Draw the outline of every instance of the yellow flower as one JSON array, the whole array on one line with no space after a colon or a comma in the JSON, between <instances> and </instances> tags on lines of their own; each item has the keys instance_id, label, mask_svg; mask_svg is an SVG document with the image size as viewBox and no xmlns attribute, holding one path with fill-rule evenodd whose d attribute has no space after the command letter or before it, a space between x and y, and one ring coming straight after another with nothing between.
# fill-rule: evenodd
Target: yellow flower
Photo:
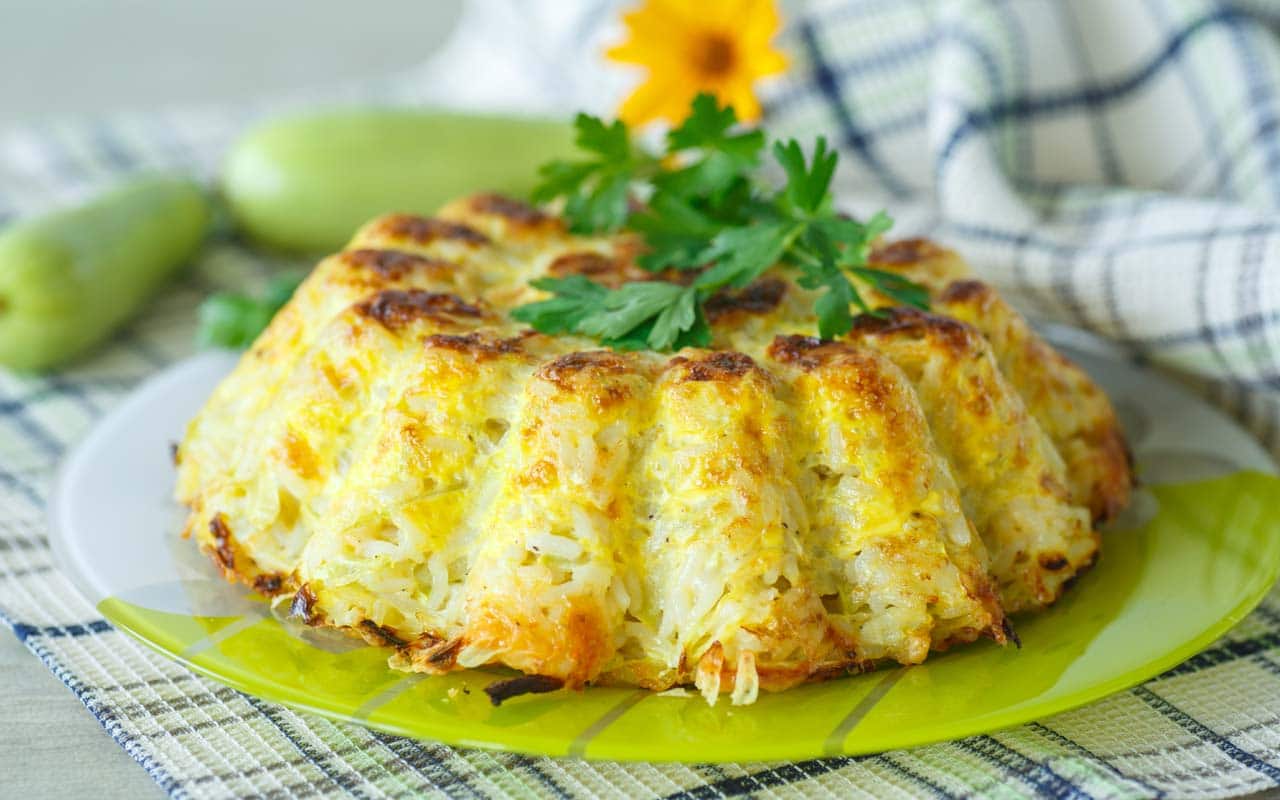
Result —
<instances>
[{"instance_id":1,"label":"yellow flower","mask_svg":"<svg viewBox=\"0 0 1280 800\"><path fill-rule=\"evenodd\" d=\"M775 0L644 0L643 5L623 16L630 37L606 53L611 60L648 67L648 77L624 102L618 114L628 124L637 125L661 118L677 124L686 116L692 99L702 91L713 93L722 104L732 104L741 120L758 120L761 108L752 87L759 78L781 72L787 67L785 57L770 45L781 24Z\"/></svg>"}]
</instances>

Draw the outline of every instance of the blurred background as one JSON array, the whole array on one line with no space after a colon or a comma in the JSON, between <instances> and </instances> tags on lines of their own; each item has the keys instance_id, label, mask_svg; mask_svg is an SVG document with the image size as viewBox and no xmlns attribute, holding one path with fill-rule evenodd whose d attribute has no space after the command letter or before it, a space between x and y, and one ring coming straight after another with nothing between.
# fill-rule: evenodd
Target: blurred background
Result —
<instances>
[{"instance_id":1,"label":"blurred background","mask_svg":"<svg viewBox=\"0 0 1280 800\"><path fill-rule=\"evenodd\" d=\"M200 4L167 0L61 0L5 0L0 6L0 126L55 117L244 101L355 80L374 78L412 68L438 49L459 20L463 0L382 0L356 8L352 3L335 0L222 0Z\"/></svg>"}]
</instances>

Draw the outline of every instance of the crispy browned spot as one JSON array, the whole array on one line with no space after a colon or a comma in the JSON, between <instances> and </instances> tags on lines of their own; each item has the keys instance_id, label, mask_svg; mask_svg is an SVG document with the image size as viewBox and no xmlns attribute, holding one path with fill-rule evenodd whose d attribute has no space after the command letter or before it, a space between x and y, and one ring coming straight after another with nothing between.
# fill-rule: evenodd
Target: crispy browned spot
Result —
<instances>
[{"instance_id":1,"label":"crispy browned spot","mask_svg":"<svg viewBox=\"0 0 1280 800\"><path fill-rule=\"evenodd\" d=\"M898 265L914 263L941 253L942 249L932 241L922 238L910 238L900 240L874 247L868 255L868 262L873 265Z\"/></svg>"},{"instance_id":2,"label":"crispy browned spot","mask_svg":"<svg viewBox=\"0 0 1280 800\"><path fill-rule=\"evenodd\" d=\"M848 349L836 343L827 341L814 337L799 335L776 336L767 351L767 356L780 362L793 364L805 370L812 370L827 362L832 356Z\"/></svg>"},{"instance_id":3,"label":"crispy browned spot","mask_svg":"<svg viewBox=\"0 0 1280 800\"><path fill-rule=\"evenodd\" d=\"M456 295L449 293L437 293L419 289L403 290L383 290L355 307L358 312L379 322L389 329L395 329L406 326L419 319L428 318L444 321L453 321L449 318L461 317L480 318L484 313L479 307L469 304Z\"/></svg>"},{"instance_id":4,"label":"crispy browned spot","mask_svg":"<svg viewBox=\"0 0 1280 800\"><path fill-rule=\"evenodd\" d=\"M461 335L449 334L434 334L424 339L424 345L429 348L436 348L471 354L477 360L484 360L500 356L524 352L523 342L537 333L529 332L514 337L504 338L496 338L476 332Z\"/></svg>"},{"instance_id":5,"label":"crispy browned spot","mask_svg":"<svg viewBox=\"0 0 1280 800\"><path fill-rule=\"evenodd\" d=\"M548 267L548 274L553 277L582 276L614 289L629 280L644 279L637 268L630 267L627 262L598 253L587 251L565 253L555 259Z\"/></svg>"},{"instance_id":6,"label":"crispy browned spot","mask_svg":"<svg viewBox=\"0 0 1280 800\"><path fill-rule=\"evenodd\" d=\"M1134 461L1132 451L1117 421L1112 420L1109 424L1101 425L1088 436L1088 441L1092 449L1095 462L1106 465L1101 476L1095 481L1090 494L1089 503L1093 521L1099 524L1115 517L1128 506L1132 487L1141 485L1134 473Z\"/></svg>"},{"instance_id":7,"label":"crispy browned spot","mask_svg":"<svg viewBox=\"0 0 1280 800\"><path fill-rule=\"evenodd\" d=\"M1074 574L1062 583L1059 596L1063 595L1073 587L1090 571L1096 566L1098 556L1098 552L1095 546L1095 550L1088 555L1089 560L1079 565ZM1095 535L1095 545L1096 543L1096 533Z\"/></svg>"},{"instance_id":8,"label":"crispy browned spot","mask_svg":"<svg viewBox=\"0 0 1280 800\"><path fill-rule=\"evenodd\" d=\"M602 350L595 351L577 351L560 356L542 365L537 372L537 376L554 384L563 391L572 392L578 387L577 377L584 374L593 376L622 374L632 371L632 362L613 352Z\"/></svg>"},{"instance_id":9,"label":"crispy browned spot","mask_svg":"<svg viewBox=\"0 0 1280 800\"><path fill-rule=\"evenodd\" d=\"M548 267L548 276L559 277L582 276L610 288L617 288L626 282L647 281L660 281L688 286L697 276L697 271L668 268L658 272L651 272L639 266L635 260L645 249L642 242L628 236L621 236L614 241L614 256L607 255L591 251L577 251L564 254L556 258Z\"/></svg>"},{"instance_id":10,"label":"crispy browned spot","mask_svg":"<svg viewBox=\"0 0 1280 800\"><path fill-rule=\"evenodd\" d=\"M219 512L210 519L209 529L215 543L214 554L217 560L223 569L229 571L235 570L235 555L231 532L227 525L225 515Z\"/></svg>"},{"instance_id":11,"label":"crispy browned spot","mask_svg":"<svg viewBox=\"0 0 1280 800\"><path fill-rule=\"evenodd\" d=\"M980 281L972 280L951 281L938 296L938 301L942 303L959 303L963 304L984 298L992 293L992 289Z\"/></svg>"},{"instance_id":12,"label":"crispy browned spot","mask_svg":"<svg viewBox=\"0 0 1280 800\"><path fill-rule=\"evenodd\" d=\"M564 684L563 679L551 676L533 675L524 675L513 678L494 682L485 687L484 691L489 697L493 706L500 706L504 701L520 695L527 694L545 693L561 689Z\"/></svg>"},{"instance_id":13,"label":"crispy browned spot","mask_svg":"<svg viewBox=\"0 0 1280 800\"><path fill-rule=\"evenodd\" d=\"M179 466L181 462L180 444L176 442L169 442L169 452L171 460L174 466Z\"/></svg>"},{"instance_id":14,"label":"crispy browned spot","mask_svg":"<svg viewBox=\"0 0 1280 800\"><path fill-rule=\"evenodd\" d=\"M463 642L460 638L437 645L431 650L427 656L427 661L432 664L438 667L445 668L452 667L456 660L457 655L461 649Z\"/></svg>"},{"instance_id":15,"label":"crispy browned spot","mask_svg":"<svg viewBox=\"0 0 1280 800\"><path fill-rule=\"evenodd\" d=\"M1002 617L1002 629L1005 640L1013 642L1019 650L1022 646L1021 640L1008 617Z\"/></svg>"},{"instance_id":16,"label":"crispy browned spot","mask_svg":"<svg viewBox=\"0 0 1280 800\"><path fill-rule=\"evenodd\" d=\"M927 338L959 352L972 351L981 339L980 334L971 326L952 318L920 311L912 308L894 308L882 311L880 315L863 314L855 318L850 336L855 338L859 335L904 335L920 339Z\"/></svg>"},{"instance_id":17,"label":"crispy browned spot","mask_svg":"<svg viewBox=\"0 0 1280 800\"><path fill-rule=\"evenodd\" d=\"M269 596L274 595L280 592L284 584L284 579L281 575L272 573L262 573L254 577L253 584L254 588L260 593Z\"/></svg>"},{"instance_id":18,"label":"crispy browned spot","mask_svg":"<svg viewBox=\"0 0 1280 800\"><path fill-rule=\"evenodd\" d=\"M1039 565L1047 570L1056 571L1064 568L1069 565L1069 560L1063 555L1059 554L1041 553L1038 558Z\"/></svg>"},{"instance_id":19,"label":"crispy browned spot","mask_svg":"<svg viewBox=\"0 0 1280 800\"><path fill-rule=\"evenodd\" d=\"M313 625L319 623L319 616L313 611L317 599L315 593L305 582L296 592L290 608L290 614L308 625Z\"/></svg>"},{"instance_id":20,"label":"crispy browned spot","mask_svg":"<svg viewBox=\"0 0 1280 800\"><path fill-rule=\"evenodd\" d=\"M495 193L488 193L474 196L470 202L471 209L480 213L498 215L518 224L533 226L554 222L559 223L558 219L529 204L519 200Z\"/></svg>"},{"instance_id":21,"label":"crispy browned spot","mask_svg":"<svg viewBox=\"0 0 1280 800\"><path fill-rule=\"evenodd\" d=\"M366 638L372 639L374 643L378 643L389 646L402 647L407 643L399 637L391 630L385 626L381 626L367 619L360 622L360 626L367 636Z\"/></svg>"},{"instance_id":22,"label":"crispy browned spot","mask_svg":"<svg viewBox=\"0 0 1280 800\"><path fill-rule=\"evenodd\" d=\"M400 280L411 274L421 272L433 275L449 275L457 269L455 265L446 260L414 254L392 249L381 249L363 248L342 252L341 257L344 263L354 269L369 270L388 280Z\"/></svg>"},{"instance_id":23,"label":"crispy browned spot","mask_svg":"<svg viewBox=\"0 0 1280 800\"><path fill-rule=\"evenodd\" d=\"M786 295L787 285L783 280L768 278L754 282L738 292L723 290L709 298L703 307L709 321L713 323L736 312L751 314L765 314L775 309Z\"/></svg>"},{"instance_id":24,"label":"crispy browned spot","mask_svg":"<svg viewBox=\"0 0 1280 800\"><path fill-rule=\"evenodd\" d=\"M692 359L680 356L674 358L668 363L669 367L686 367L680 381L721 381L741 377L756 368L755 362L747 355L738 351L724 350L711 353L702 358Z\"/></svg>"},{"instance_id":25,"label":"crispy browned spot","mask_svg":"<svg viewBox=\"0 0 1280 800\"><path fill-rule=\"evenodd\" d=\"M475 245L486 245L490 240L484 234L464 224L450 221L407 214L395 214L382 218L376 228L376 233L395 238L407 238L419 244L428 244L440 238Z\"/></svg>"},{"instance_id":26,"label":"crispy browned spot","mask_svg":"<svg viewBox=\"0 0 1280 800\"><path fill-rule=\"evenodd\" d=\"M831 664L819 666L805 673L801 680L818 681L826 681L871 671L875 668L874 664L864 663L857 659L856 654L850 652L851 661L844 663Z\"/></svg>"}]
</instances>

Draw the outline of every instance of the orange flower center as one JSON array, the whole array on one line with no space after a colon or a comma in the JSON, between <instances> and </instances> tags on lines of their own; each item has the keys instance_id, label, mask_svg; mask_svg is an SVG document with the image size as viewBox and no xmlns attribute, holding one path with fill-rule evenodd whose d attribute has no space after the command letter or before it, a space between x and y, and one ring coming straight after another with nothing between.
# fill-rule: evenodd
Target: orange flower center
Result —
<instances>
[{"instance_id":1,"label":"orange flower center","mask_svg":"<svg viewBox=\"0 0 1280 800\"><path fill-rule=\"evenodd\" d=\"M692 64L702 75L709 77L719 77L731 71L736 61L736 53L735 42L729 37L721 33L705 33L697 39L691 53Z\"/></svg>"}]
</instances>

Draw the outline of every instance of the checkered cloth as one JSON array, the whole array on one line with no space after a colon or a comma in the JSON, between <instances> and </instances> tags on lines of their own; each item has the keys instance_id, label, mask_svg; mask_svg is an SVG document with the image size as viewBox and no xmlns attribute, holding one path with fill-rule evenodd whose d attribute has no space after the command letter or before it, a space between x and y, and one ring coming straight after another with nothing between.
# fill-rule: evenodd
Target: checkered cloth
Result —
<instances>
[{"instance_id":1,"label":"checkered cloth","mask_svg":"<svg viewBox=\"0 0 1280 800\"><path fill-rule=\"evenodd\" d=\"M1268 25L1280 18L1278 5L1164 0L1117 2L851 0L814 7L793 19L785 37L794 71L768 94L772 130L809 137L823 131L846 153L843 185L858 208L889 206L908 224L959 247L982 272L1033 312L1103 332L1151 362L1181 373L1242 418L1273 449L1280 449L1280 291L1275 210L1280 198L1280 49ZM0 371L0 618L84 703L116 740L174 797L406 796L432 790L466 797L631 795L692 797L1049 795L1054 797L1231 796L1280 785L1280 592L1211 649L1144 685L1082 709L1003 732L908 751L797 763L700 766L598 763L497 754L405 740L292 712L195 676L113 630L52 566L44 506L56 463L98 417L145 377L189 353L194 306L212 288L260 283L276 264L224 237L212 243L192 273L90 360L51 376L22 378ZM138 168L179 167L210 177L227 143L261 108L126 116L17 130L0 137L0 218L42 209ZM464 27L468 39L422 72L358 92L391 101L454 100L462 81L439 83L441 75L493 75L498 52L518 66L519 36L538 41L542 58L575 57L614 33L615 9L591 1L573 6L574 19L534 37L529 24L482 24L504 5L479 1ZM600 103L601 69L562 69L559 83L522 71L466 89L472 105L518 90L525 108ZM591 45L575 49L547 45L554 33ZM486 72L472 63L487 51Z\"/></svg>"},{"instance_id":2,"label":"checkered cloth","mask_svg":"<svg viewBox=\"0 0 1280 800\"><path fill-rule=\"evenodd\" d=\"M772 131L804 136L820 130L843 147L850 182L887 204L923 202L939 223L934 234L961 250L1005 294L1036 315L1100 332L1153 363L1193 378L1208 397L1235 413L1273 452L1280 452L1280 160L1280 46L1273 26L1280 21L1280 3L1197 0L1016 0L943 0L939 2L833 2L811 10L792 29L797 69L769 102Z\"/></svg>"}]
</instances>

